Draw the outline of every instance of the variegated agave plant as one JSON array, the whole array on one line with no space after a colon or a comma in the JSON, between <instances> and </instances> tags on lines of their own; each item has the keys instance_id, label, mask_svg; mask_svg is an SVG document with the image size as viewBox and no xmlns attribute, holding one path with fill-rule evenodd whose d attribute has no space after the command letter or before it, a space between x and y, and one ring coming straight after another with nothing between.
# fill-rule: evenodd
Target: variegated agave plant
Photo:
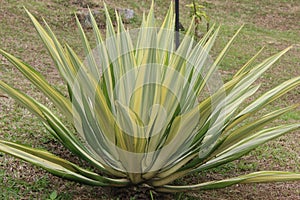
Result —
<instances>
[{"instance_id":1,"label":"variegated agave plant","mask_svg":"<svg viewBox=\"0 0 300 200\"><path fill-rule=\"evenodd\" d=\"M120 16L116 13L117 25L115 30L106 8L107 23L105 40L103 40L94 18L90 16L97 44L93 51L78 20L77 21L87 58L81 61L68 44L62 46L46 23L45 28L28 12L37 31L53 59L56 67L67 84L69 93L68 98L51 86L43 76L32 67L3 50L0 53L31 81L57 108L65 118L61 119L38 101L1 81L0 89L32 112L58 141L80 158L87 161L102 173L98 174L47 152L0 139L0 151L10 154L41 167L58 176L91 185L123 187L134 184L147 184L158 191L169 192L220 188L239 183L246 183L300 180L300 173L269 171L262 171L228 179L181 186L168 184L181 177L215 167L235 160L262 144L292 130L299 128L300 124L282 125L269 128L264 128L267 123L296 107L295 105L268 113L257 119L249 120L253 114L300 84L300 77L296 77L281 84L257 98L242 109L241 104L258 90L259 85L252 85L277 59L287 52L289 48L252 67L256 55L239 70L231 80L224 84L220 82L216 70L237 34L230 41L213 62L208 56L220 29L213 27L199 42L194 44L189 28L177 50L174 46L174 14L171 6L160 28L155 28L155 21L152 7L147 17L143 17L141 29L130 31L125 29ZM75 126L76 133L66 126L66 122Z\"/></svg>"}]
</instances>

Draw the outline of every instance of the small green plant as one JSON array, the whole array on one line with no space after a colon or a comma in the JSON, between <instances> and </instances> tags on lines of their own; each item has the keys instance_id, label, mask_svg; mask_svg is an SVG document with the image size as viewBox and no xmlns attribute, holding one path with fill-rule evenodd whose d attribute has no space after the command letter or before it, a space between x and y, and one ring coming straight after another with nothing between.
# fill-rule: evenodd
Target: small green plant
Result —
<instances>
[{"instance_id":1,"label":"small green plant","mask_svg":"<svg viewBox=\"0 0 300 200\"><path fill-rule=\"evenodd\" d=\"M56 200L58 197L57 191L53 191L50 195L48 200Z\"/></svg>"},{"instance_id":2,"label":"small green plant","mask_svg":"<svg viewBox=\"0 0 300 200\"><path fill-rule=\"evenodd\" d=\"M205 10L205 6L202 5L197 2L195 1L197 0L193 0L193 1L191 4L185 5L190 8L190 16L196 18L194 19L195 29L195 36L201 37L202 35L203 37L203 33L201 33L200 26L203 21L206 23L206 31L209 31L210 25L210 19Z\"/></svg>"},{"instance_id":3,"label":"small green plant","mask_svg":"<svg viewBox=\"0 0 300 200\"><path fill-rule=\"evenodd\" d=\"M223 188L234 184L300 180L300 173L273 171L262 171L231 178L189 185L175 185L174 181L189 174L202 172L236 160L260 145L293 130L299 129L300 123L265 128L267 123L299 106L293 105L267 113L257 119L252 116L274 101L300 84L300 77L295 77L280 84L249 103L244 102L259 89L260 85L254 85L255 81L290 48L285 49L256 65L252 66L259 53L251 59L227 82L223 84L217 72L218 67L240 30L240 28L213 62L209 54L220 29L214 26L195 44L190 36L194 22L193 20L179 47L175 49L174 40L174 16L172 4L161 27L156 29L153 4L148 15L143 17L141 28L136 30L126 30L120 16L116 14L116 27L113 26L108 9L105 9L106 17L106 39L104 40L92 14L89 13L97 45L93 50L77 18L77 22L86 56L83 62L68 44L62 45L45 21L45 28L27 11L29 16L67 86L69 95L64 95L49 83L46 78L31 66L3 50L0 53L10 62L58 108L60 114L56 114L40 102L0 80L0 89L29 110L39 119L53 137L80 158L86 160L102 173L97 173L61 158L49 152L0 139L0 151L14 156L41 167L55 175L86 184L97 186L123 187L143 184L154 190L164 192L179 192L191 190L201 190ZM51 193L52 198L57 198L57 194Z\"/></svg>"}]
</instances>

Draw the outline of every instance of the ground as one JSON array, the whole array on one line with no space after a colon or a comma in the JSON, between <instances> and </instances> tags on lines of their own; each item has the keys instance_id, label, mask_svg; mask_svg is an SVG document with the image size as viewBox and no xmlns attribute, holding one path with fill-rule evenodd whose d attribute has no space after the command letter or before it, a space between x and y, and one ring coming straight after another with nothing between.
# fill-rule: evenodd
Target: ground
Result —
<instances>
[{"instance_id":1,"label":"ground","mask_svg":"<svg viewBox=\"0 0 300 200\"><path fill-rule=\"evenodd\" d=\"M300 75L300 2L291 0L253 1L248 0L226 1L218 0L212 1L199 1L206 7L206 11L211 20L210 24L222 24L221 33L213 53L217 54L228 40L241 25L245 25L239 37L221 66L220 71L225 80L229 80L235 71L262 47L266 47L263 55L258 58L260 60L291 45L295 46L280 61L259 80L264 91L291 77ZM167 194L157 194L144 187L120 189L95 187L87 186L60 179L47 173L43 170L6 155L0 154L0 199L47 199L56 190L58 195L57 199L149 199L152 193L155 199L203 199L207 200L220 199L258 199L271 200L300 199L300 182L245 185L237 185L223 189L200 192L194 192L171 195ZM63 83L54 67L52 62L24 11L23 5L40 20L44 17L61 40L70 43L78 52L82 52L74 19L74 13L84 11L89 7L96 10L101 9L102 5L100 1L92 0L73 0L69 1L59 0L0 0L0 48L12 53L34 66L52 83L61 90L65 90ZM269 170L300 171L300 129L266 144L240 159L234 162L218 168L178 180L177 184L192 183L210 180L215 180L261 170ZM19 106L12 99L0 96L0 138L11 141L15 141L35 147L47 149L58 155L84 166L88 163L82 163L56 142L27 110ZM0 79L13 85L47 104L47 100L18 73L4 58L0 56ZM150 0L130 0L126 1L106 0L110 9L129 8L135 10L135 17L126 23L129 28L138 26L143 11L147 11L151 2ZM270 111L275 108L298 103L300 98L299 86L298 88L270 106L266 109ZM295 122L300 120L300 110L297 109L277 120L274 124ZM156 0L156 15L161 21L169 5L169 1ZM181 0L181 21L186 28L190 20L188 9L185 5L192 1L186 0ZM104 21L100 18L99 26L103 26ZM87 34L91 35L90 29L86 27Z\"/></svg>"}]
</instances>

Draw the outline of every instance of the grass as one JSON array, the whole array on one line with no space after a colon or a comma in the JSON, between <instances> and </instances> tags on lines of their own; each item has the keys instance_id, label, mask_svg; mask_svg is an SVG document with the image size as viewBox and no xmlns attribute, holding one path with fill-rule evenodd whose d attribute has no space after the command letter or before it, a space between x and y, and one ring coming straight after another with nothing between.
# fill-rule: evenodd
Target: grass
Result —
<instances>
[{"instance_id":1,"label":"grass","mask_svg":"<svg viewBox=\"0 0 300 200\"><path fill-rule=\"evenodd\" d=\"M269 71L259 80L263 88L261 92L287 79L300 74L300 63L299 59L300 47L300 28L299 24L300 12L300 3L292 0L279 0L254 2L249 0L239 0L232 2L218 0L214 1L207 0L202 2L207 8L207 12L212 21L222 25L221 33L212 56L218 53L228 40L241 25L245 23L245 27L220 67L220 71L224 79L229 79L236 70L262 47L266 47L259 60L288 46L294 45L293 49L289 52ZM39 69L41 73L46 74L47 79L57 87L63 89L62 82L54 68L51 60L38 37L35 33L34 29L24 11L23 6L27 7L39 19L45 17L47 21L61 40L70 43L79 53L81 50L75 25L73 13L77 11L86 9L87 4L93 9L99 9L99 1L94 0L72 1L57 0L53 1L47 0L38 1L32 0L5 0L0 2L0 47L16 55ZM50 199L54 197L53 192L57 191L56 199L130 199L151 198L150 191L143 188L132 188L118 191L108 188L95 188L78 184L57 178L31 165L15 159L9 156L0 154L0 184L0 199ZM190 183L218 179L265 169L275 170L300 171L300 134L299 130L260 147L241 159L223 166L178 180L177 184ZM71 157L69 153L63 150L28 111L14 103L11 99L1 97L0 110L0 137L11 141L15 141L39 148L45 148L65 157ZM196 192L163 196L159 194L153 194L154 198L177 199L251 199L297 199L300 195L300 185L296 183L279 183L277 184L239 185L224 189L194 193ZM0 56L0 75L1 79L25 91L40 100L47 102L18 72ZM126 25L131 28L138 27L142 12L148 10L151 1L127 0L129 1L106 0L109 8L129 8L134 10L137 17ZM271 110L277 107L299 102L300 96L299 88L266 109ZM169 1L156 0L156 15L161 21L169 5ZM300 120L299 109L281 117L276 123L288 123ZM188 10L185 6L190 1L181 0L181 20L184 26L188 26L190 20ZM89 36L91 31L87 30Z\"/></svg>"}]
</instances>

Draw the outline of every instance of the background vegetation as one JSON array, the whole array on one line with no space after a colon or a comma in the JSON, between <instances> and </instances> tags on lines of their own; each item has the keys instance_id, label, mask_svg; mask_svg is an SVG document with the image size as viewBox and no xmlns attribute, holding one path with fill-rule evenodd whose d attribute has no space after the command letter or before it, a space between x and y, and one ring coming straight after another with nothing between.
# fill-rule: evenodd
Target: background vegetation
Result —
<instances>
[{"instance_id":1,"label":"background vegetation","mask_svg":"<svg viewBox=\"0 0 300 200\"><path fill-rule=\"evenodd\" d=\"M201 1L210 17L212 22L222 23L221 34L216 44L215 53L216 55L241 24L246 25L219 70L225 79L229 79L239 67L259 50L262 46L266 47L261 59L294 44L294 48L290 51L259 80L265 90L283 81L300 74L300 2L291 0L272 0L254 1L246 0L226 1L217 0L213 1ZM44 17L61 40L65 40L83 54L81 50L74 18L74 13L84 13L88 7L101 12L102 6L101 1L91 0L73 0L69 1L59 0L0 0L0 44L1 48L16 55L37 68L57 87L63 90L62 82L54 68L52 62L24 11L23 5L39 19ZM72 199L131 199L150 198L149 192L144 188L117 189L90 187L59 179L31 165L5 155L0 155L0 199L44 199L49 198ZM250 154L237 161L199 175L195 175L178 181L198 182L202 180L212 180L267 169L271 170L300 171L300 130L262 146ZM12 100L8 98L0 98L0 137L7 140L21 142L34 147L45 148L63 157L76 162L76 158L59 146L55 141L27 110L19 106ZM299 199L300 193L300 183L290 183L246 185L239 185L224 189L195 193L180 194L175 196L164 196L157 194L156 198L209 199ZM18 72L0 56L0 75L1 79L25 91L43 101L47 102ZM124 1L110 0L106 3L111 8L123 9L128 8L135 10L135 17L126 23L128 27L138 27L142 12L149 9L151 0L130 0ZM272 109L299 102L300 96L300 87L267 108ZM183 26L187 27L190 20L189 8L184 5L191 3L189 0L181 0L181 19ZM300 110L298 109L282 117L274 123L283 123L300 121ZM162 20L169 5L169 1L161 0L156 0L156 16ZM203 22L203 32L207 27ZM89 26L85 27L89 32ZM53 192L57 190L57 196Z\"/></svg>"}]
</instances>

